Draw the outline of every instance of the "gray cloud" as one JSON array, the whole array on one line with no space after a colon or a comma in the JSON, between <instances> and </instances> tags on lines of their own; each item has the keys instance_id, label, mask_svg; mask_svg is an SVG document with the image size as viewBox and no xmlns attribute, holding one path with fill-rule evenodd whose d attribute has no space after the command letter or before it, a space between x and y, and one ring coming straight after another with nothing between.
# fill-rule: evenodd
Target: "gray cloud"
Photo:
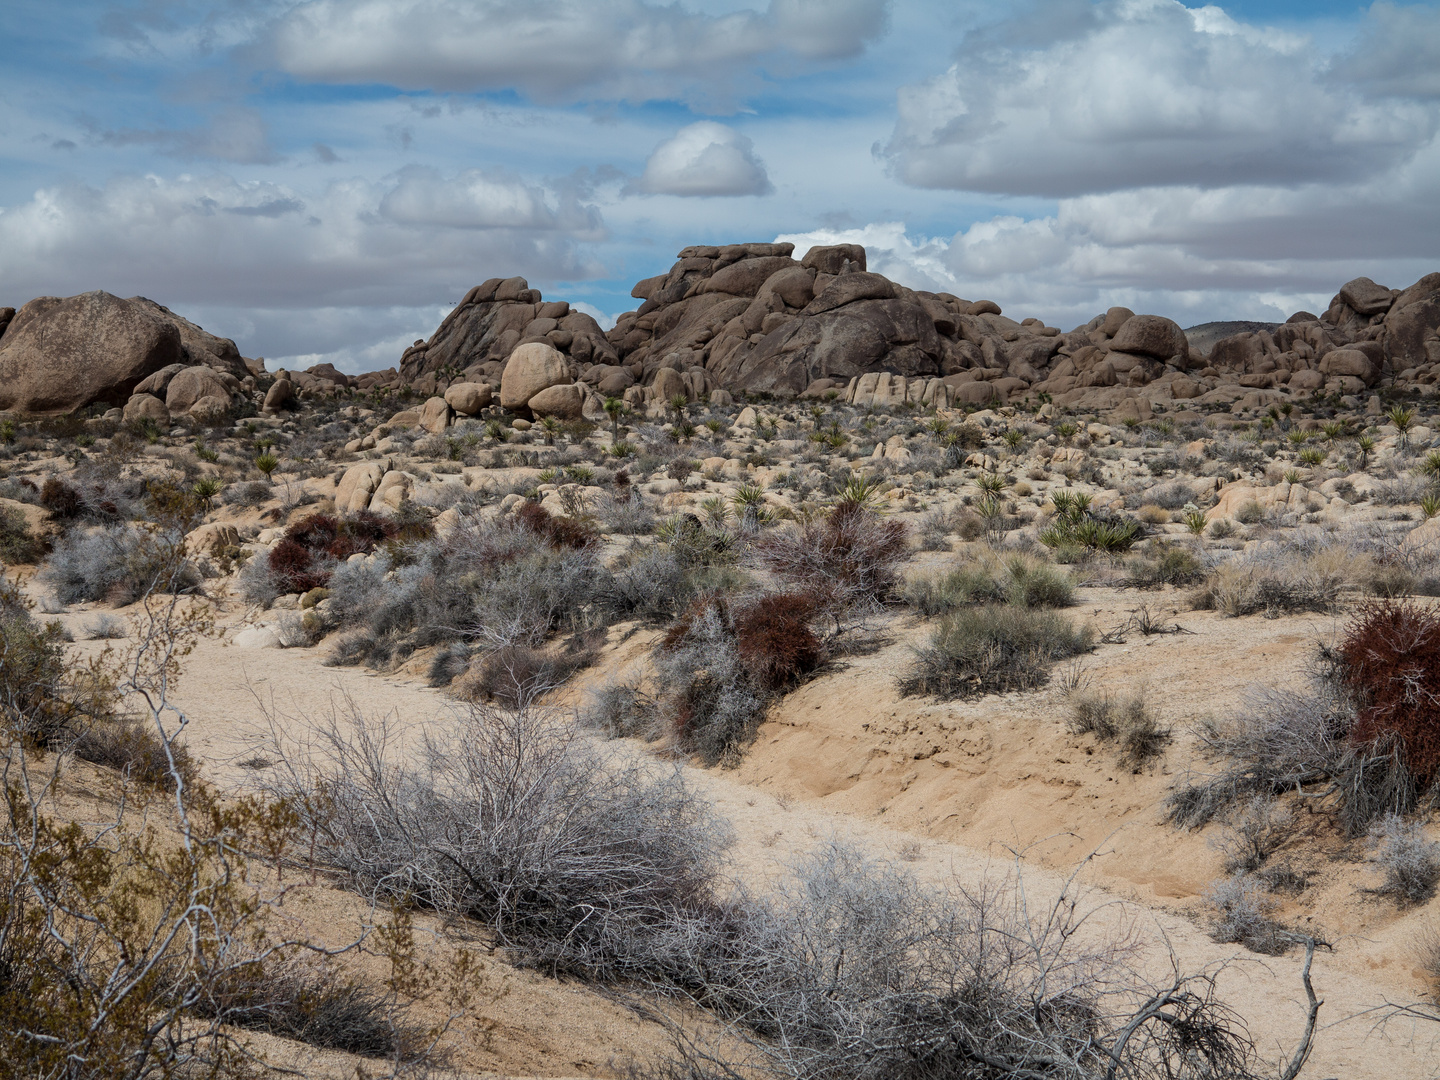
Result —
<instances>
[{"instance_id":1,"label":"gray cloud","mask_svg":"<svg viewBox=\"0 0 1440 1080\"><path fill-rule=\"evenodd\" d=\"M1330 73L1337 82L1355 84L1373 94L1403 97L1440 99L1440 9L1432 5L1401 6L1381 0L1368 9L1366 31L1353 51L1337 59Z\"/></svg>"},{"instance_id":2,"label":"gray cloud","mask_svg":"<svg viewBox=\"0 0 1440 1080\"><path fill-rule=\"evenodd\" d=\"M956 62L946 73L900 91L896 129L885 151L898 178L916 186L1054 197L1159 185L1219 187L1237 183L1295 185L1316 182L1348 182L1375 175L1403 161L1437 130L1437 110L1418 100L1374 100L1326 71L1328 62L1309 39L1237 23L1217 7L1190 9L1173 0L1051 0L1043 20L1030 13L965 39ZM1389 40L1401 30L1399 22L1379 26L1374 41Z\"/></svg>"},{"instance_id":3,"label":"gray cloud","mask_svg":"<svg viewBox=\"0 0 1440 1080\"><path fill-rule=\"evenodd\" d=\"M762 162L755 156L751 140L734 129L719 123L703 121L686 126L656 148L648 160L642 176L626 188L627 192L689 196L741 196L766 194L773 190Z\"/></svg>"},{"instance_id":4,"label":"gray cloud","mask_svg":"<svg viewBox=\"0 0 1440 1080\"><path fill-rule=\"evenodd\" d=\"M44 294L71 294L100 287L125 296L143 292L167 303L215 303L291 309L379 304L410 306L453 302L471 285L497 274L575 281L600 276L604 270L579 247L604 233L598 213L581 206L567 208L559 197L546 213L491 219L501 224L460 228L446 214L480 212L484 203L427 201L405 186L423 178L432 191L444 188L444 179L409 174L379 185L356 180L333 183L309 196L270 182L243 182L220 175L177 178L118 176L101 188L80 184L45 189L0 214L0 292L11 304ZM524 208L537 191L516 181L511 205ZM476 191L470 177L463 175L450 183L459 191Z\"/></svg>"},{"instance_id":5,"label":"gray cloud","mask_svg":"<svg viewBox=\"0 0 1440 1080\"><path fill-rule=\"evenodd\" d=\"M93 122L89 124L94 140L106 146L125 147L137 145L150 146L169 156L185 159L210 159L242 164L273 164L281 159L270 144L267 124L258 113L249 109L233 108L222 111L202 125L183 129L102 129Z\"/></svg>"},{"instance_id":6,"label":"gray cloud","mask_svg":"<svg viewBox=\"0 0 1440 1080\"><path fill-rule=\"evenodd\" d=\"M290 11L271 28L268 47L276 65L293 76L310 81L352 84L381 83L406 89L448 91L516 90L538 101L698 99L726 98L729 85L749 75L752 65L786 56L813 61L832 61L856 55L884 30L888 0L773 0L765 11L745 10L717 17L644 0L466 0L311 0Z\"/></svg>"}]
</instances>

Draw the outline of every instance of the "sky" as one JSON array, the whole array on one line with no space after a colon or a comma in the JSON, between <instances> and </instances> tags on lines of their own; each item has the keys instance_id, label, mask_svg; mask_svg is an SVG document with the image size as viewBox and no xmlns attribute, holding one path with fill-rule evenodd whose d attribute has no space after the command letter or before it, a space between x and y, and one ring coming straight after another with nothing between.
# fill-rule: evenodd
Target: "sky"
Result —
<instances>
[{"instance_id":1,"label":"sky","mask_svg":"<svg viewBox=\"0 0 1440 1080\"><path fill-rule=\"evenodd\" d=\"M1440 5L1258 0L1203 6L1168 0L675 0L4 0L6 41L0 68L0 305L97 289L149 296L279 367L329 362L350 373L391 366L477 282L513 275L612 324L637 280L665 271L686 244L781 240L865 243L870 267L912 287L949 292L1069 329L1115 303L1189 324L1221 318L1281 320L1300 308L1321 312L1343 281L1362 274L1396 288L1440 268Z\"/></svg>"}]
</instances>

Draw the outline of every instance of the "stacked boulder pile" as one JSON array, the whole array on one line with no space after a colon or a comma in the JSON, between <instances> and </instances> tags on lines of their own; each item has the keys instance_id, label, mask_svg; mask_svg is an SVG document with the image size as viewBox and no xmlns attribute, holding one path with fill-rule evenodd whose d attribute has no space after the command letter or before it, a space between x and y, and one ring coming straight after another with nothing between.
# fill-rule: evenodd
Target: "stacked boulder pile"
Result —
<instances>
[{"instance_id":1,"label":"stacked boulder pile","mask_svg":"<svg viewBox=\"0 0 1440 1080\"><path fill-rule=\"evenodd\" d=\"M622 397L631 408L660 407L678 397L726 401L738 391L835 398L857 405L993 405L1047 396L1058 404L1143 418L1180 400L1244 411L1314 392L1360 395L1384 379L1429 386L1440 378L1440 274L1429 275L1406 290L1390 290L1361 277L1345 285L1322 317L1299 311L1284 324L1246 324L1239 334L1188 333L1168 318L1115 307L1067 333L1036 318L1010 319L995 301L906 288L866 269L866 251L858 245L815 246L797 261L791 244L751 243L684 248L668 272L639 282L631 294L644 302L607 332L563 302L546 302L521 278L493 279L472 290L432 337L407 349L390 383L432 394L431 420L445 403L454 414L472 415L492 402L522 415L599 418L604 398Z\"/></svg>"},{"instance_id":2,"label":"stacked boulder pile","mask_svg":"<svg viewBox=\"0 0 1440 1080\"><path fill-rule=\"evenodd\" d=\"M40 297L18 309L0 308L0 409L30 415L65 414L100 402L122 408L124 419L151 419L163 424L182 414L203 419L228 413L236 396L256 388L255 376L264 372L263 361L245 360L231 339L218 337L143 296L122 299L101 290L66 298Z\"/></svg>"}]
</instances>

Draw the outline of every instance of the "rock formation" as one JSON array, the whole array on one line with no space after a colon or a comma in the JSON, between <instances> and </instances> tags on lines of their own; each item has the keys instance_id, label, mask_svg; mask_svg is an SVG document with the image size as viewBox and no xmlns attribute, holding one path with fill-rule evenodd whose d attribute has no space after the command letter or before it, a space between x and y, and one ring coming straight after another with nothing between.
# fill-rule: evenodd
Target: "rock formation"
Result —
<instances>
[{"instance_id":1,"label":"rock formation","mask_svg":"<svg viewBox=\"0 0 1440 1080\"><path fill-rule=\"evenodd\" d=\"M1182 399L1245 408L1275 403L1294 393L1361 394L1385 379L1431 385L1440 375L1440 274L1431 274L1402 292L1360 277L1342 287L1323 317L1299 311L1285 323L1215 323L1185 331L1171 319L1115 307L1066 333L1033 317L1014 321L994 302L906 288L866 269L866 252L858 245L814 247L797 261L791 244L756 243L685 248L669 271L638 283L631 294L643 302L606 333L563 303L546 303L522 278L493 279L471 291L431 338L408 349L389 383L442 394L452 385L486 385L505 408L523 411L542 389L549 415L574 415L574 393L550 388L575 385L585 400L623 395L632 406L735 390L818 397L831 392L854 404L1002 403L1045 394L1060 404L1149 414L1153 405ZM546 356L545 373L531 369Z\"/></svg>"},{"instance_id":2,"label":"rock formation","mask_svg":"<svg viewBox=\"0 0 1440 1080\"><path fill-rule=\"evenodd\" d=\"M123 300L101 290L66 298L40 297L18 309L0 309L0 409L32 414L67 413L98 402L124 406L134 391L160 398L176 374L186 370L211 372L228 387L225 401L252 372L232 340L215 336L143 296ZM153 406L137 409L153 419L161 415ZM183 411L191 409L202 394L187 400Z\"/></svg>"}]
</instances>

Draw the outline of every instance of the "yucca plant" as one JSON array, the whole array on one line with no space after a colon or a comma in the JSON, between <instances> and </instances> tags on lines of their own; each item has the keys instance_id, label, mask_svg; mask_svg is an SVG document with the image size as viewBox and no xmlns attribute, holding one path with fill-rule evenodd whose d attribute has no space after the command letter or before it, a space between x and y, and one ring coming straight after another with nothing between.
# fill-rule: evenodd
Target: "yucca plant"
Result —
<instances>
[{"instance_id":1,"label":"yucca plant","mask_svg":"<svg viewBox=\"0 0 1440 1080\"><path fill-rule=\"evenodd\" d=\"M1064 439L1068 439L1074 436L1078 431L1078 426L1074 423L1069 421L1065 421L1055 425L1055 432L1057 436Z\"/></svg>"},{"instance_id":2,"label":"yucca plant","mask_svg":"<svg viewBox=\"0 0 1440 1080\"><path fill-rule=\"evenodd\" d=\"M1368 466L1369 455L1372 453L1375 447L1375 441L1370 435L1362 435L1356 442L1357 450L1360 452L1361 458L1359 467L1360 471L1365 471Z\"/></svg>"},{"instance_id":3,"label":"yucca plant","mask_svg":"<svg viewBox=\"0 0 1440 1080\"><path fill-rule=\"evenodd\" d=\"M1008 448L1013 452L1018 449L1025 439L1025 434L1018 429L1012 428L1006 431L1003 436L1003 440Z\"/></svg>"},{"instance_id":4,"label":"yucca plant","mask_svg":"<svg viewBox=\"0 0 1440 1080\"><path fill-rule=\"evenodd\" d=\"M611 456L623 459L632 456L636 453L636 449L634 445L627 441L616 441L609 447L608 452Z\"/></svg>"},{"instance_id":5,"label":"yucca plant","mask_svg":"<svg viewBox=\"0 0 1440 1080\"><path fill-rule=\"evenodd\" d=\"M1205 514L1197 509L1186 513L1184 517L1184 523L1191 534L1198 536L1202 534L1207 524L1207 520Z\"/></svg>"},{"instance_id":6,"label":"yucca plant","mask_svg":"<svg viewBox=\"0 0 1440 1080\"><path fill-rule=\"evenodd\" d=\"M1418 469L1420 473L1434 480L1440 480L1440 450L1432 450L1427 453Z\"/></svg>"},{"instance_id":7,"label":"yucca plant","mask_svg":"<svg viewBox=\"0 0 1440 1080\"><path fill-rule=\"evenodd\" d=\"M1414 425L1415 415L1414 409L1410 409L1397 405L1389 409L1385 414L1390 423L1396 428L1403 439Z\"/></svg>"},{"instance_id":8,"label":"yucca plant","mask_svg":"<svg viewBox=\"0 0 1440 1080\"><path fill-rule=\"evenodd\" d=\"M1287 439L1292 445L1297 447L1302 445L1307 442L1309 437L1307 432L1297 429L1293 429L1287 434Z\"/></svg>"},{"instance_id":9,"label":"yucca plant","mask_svg":"<svg viewBox=\"0 0 1440 1080\"><path fill-rule=\"evenodd\" d=\"M983 494L997 494L1003 491L1006 486L1006 478L998 473L983 473L975 479L975 483Z\"/></svg>"},{"instance_id":10,"label":"yucca plant","mask_svg":"<svg viewBox=\"0 0 1440 1080\"><path fill-rule=\"evenodd\" d=\"M208 510L213 506L214 500L224 485L217 477L200 477L192 487L192 493L195 499L199 502Z\"/></svg>"},{"instance_id":11,"label":"yucca plant","mask_svg":"<svg viewBox=\"0 0 1440 1080\"><path fill-rule=\"evenodd\" d=\"M1425 519L1428 520L1436 516L1440 511L1440 495L1433 493L1427 493L1420 501L1420 508Z\"/></svg>"},{"instance_id":12,"label":"yucca plant","mask_svg":"<svg viewBox=\"0 0 1440 1080\"><path fill-rule=\"evenodd\" d=\"M1283 475L1285 482L1292 485L1300 483L1302 479L1301 473L1297 470L1292 468L1285 471Z\"/></svg>"},{"instance_id":13,"label":"yucca plant","mask_svg":"<svg viewBox=\"0 0 1440 1080\"><path fill-rule=\"evenodd\" d=\"M275 455L267 450L256 457L254 460L255 467L268 479L271 477L274 471L278 466L279 460Z\"/></svg>"},{"instance_id":14,"label":"yucca plant","mask_svg":"<svg viewBox=\"0 0 1440 1080\"><path fill-rule=\"evenodd\" d=\"M878 511L883 481L876 477L859 472L853 472L837 498L837 506L852 506L871 511Z\"/></svg>"},{"instance_id":15,"label":"yucca plant","mask_svg":"<svg viewBox=\"0 0 1440 1080\"><path fill-rule=\"evenodd\" d=\"M1324 462L1326 455L1324 451L1318 448L1306 448L1299 453L1299 460L1303 463L1310 466L1318 466Z\"/></svg>"}]
</instances>

